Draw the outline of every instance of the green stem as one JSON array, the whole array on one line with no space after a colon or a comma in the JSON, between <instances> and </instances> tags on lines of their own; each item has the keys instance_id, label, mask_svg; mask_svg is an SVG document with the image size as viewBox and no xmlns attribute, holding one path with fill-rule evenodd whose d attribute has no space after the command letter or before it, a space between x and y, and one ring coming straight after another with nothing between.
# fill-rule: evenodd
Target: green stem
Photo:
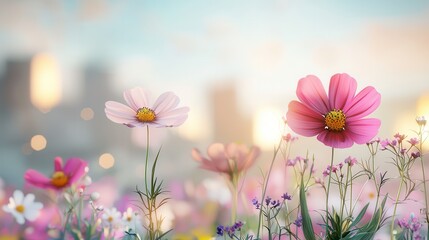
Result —
<instances>
[{"instance_id":1,"label":"green stem","mask_svg":"<svg viewBox=\"0 0 429 240\"><path fill-rule=\"evenodd\" d=\"M326 194L326 201L325 199L326 204L325 208L326 214L326 220L325 235L328 236L328 232L329 230L328 225L328 221L329 211L328 213L329 207L329 194L331 181L331 177L333 165L334 153L334 149L332 146L331 155L330 169L329 173L328 184Z\"/></svg>"},{"instance_id":2,"label":"green stem","mask_svg":"<svg viewBox=\"0 0 429 240\"><path fill-rule=\"evenodd\" d=\"M267 187L274 162L276 158L277 154L280 149L282 141L282 137L276 149L275 147L275 149L274 154L271 162L267 176L267 177L264 182L263 188L263 192L261 202L263 202L265 197ZM260 239L260 232L262 220L262 205L260 208L258 220L257 235L256 239Z\"/></svg>"},{"instance_id":3,"label":"green stem","mask_svg":"<svg viewBox=\"0 0 429 240\"><path fill-rule=\"evenodd\" d=\"M146 136L146 148L145 165L145 173L144 178L146 193L147 195L149 192L147 177L148 160L149 156L149 126L146 126L147 133Z\"/></svg>"},{"instance_id":4,"label":"green stem","mask_svg":"<svg viewBox=\"0 0 429 240\"><path fill-rule=\"evenodd\" d=\"M423 183L425 198L425 217L427 224L427 239L429 239L429 223L428 204L427 189L426 185L425 168L423 158L423 128L424 127L420 126L419 137L419 146L421 165L422 171Z\"/></svg>"},{"instance_id":5,"label":"green stem","mask_svg":"<svg viewBox=\"0 0 429 240\"><path fill-rule=\"evenodd\" d=\"M395 221L395 217L398 203L400 195L401 189L402 191L403 181L404 183L402 176L403 178L402 172L401 174L400 185L398 190L394 206L394 210L392 216L391 226L390 228L391 240L393 240L395 239L393 230L394 230Z\"/></svg>"}]
</instances>

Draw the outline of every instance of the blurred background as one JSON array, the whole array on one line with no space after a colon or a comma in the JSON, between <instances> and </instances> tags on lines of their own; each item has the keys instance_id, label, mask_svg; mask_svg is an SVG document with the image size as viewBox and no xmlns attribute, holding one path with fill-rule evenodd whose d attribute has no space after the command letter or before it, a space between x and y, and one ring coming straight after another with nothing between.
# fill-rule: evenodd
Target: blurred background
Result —
<instances>
[{"instance_id":1,"label":"blurred background","mask_svg":"<svg viewBox=\"0 0 429 240\"><path fill-rule=\"evenodd\" d=\"M317 75L327 88L331 75L340 72L347 72L358 81L358 91L368 85L374 86L382 94L382 104L372 116L382 119L379 136L384 139L398 132L412 135L417 128L415 117L421 115L429 116L429 2L424 0L404 1L294 1L280 0L258 1L204 1L194 0L182 1L38 0L0 1L0 175L3 185L21 189L24 184L23 175L26 169L33 168L47 174L52 173L54 157L79 157L88 161L93 181L112 181L119 192L129 191L142 183L145 151L145 132L141 129L131 129L108 120L104 113L104 103L109 100L124 102L122 94L125 89L140 86L150 90L153 98L167 91L174 91L181 100L180 106L190 106L189 118L181 127L151 130L151 147L155 152L162 145L158 174L169 185L188 183L196 184L207 177L216 178L217 174L198 169L197 163L192 160L191 149L195 147L204 152L211 142L237 142L261 146L264 152L256 164L254 177L259 177L258 168L266 170L272 154L272 149L283 132L282 117L286 112L289 101L296 99L295 91L298 80L309 74ZM313 139L302 137L294 149L295 153L303 155L308 151L321 160L329 159L330 149ZM338 159L351 155L361 156L365 146L357 146L351 149L338 150ZM329 163L322 161L321 167Z\"/></svg>"}]
</instances>

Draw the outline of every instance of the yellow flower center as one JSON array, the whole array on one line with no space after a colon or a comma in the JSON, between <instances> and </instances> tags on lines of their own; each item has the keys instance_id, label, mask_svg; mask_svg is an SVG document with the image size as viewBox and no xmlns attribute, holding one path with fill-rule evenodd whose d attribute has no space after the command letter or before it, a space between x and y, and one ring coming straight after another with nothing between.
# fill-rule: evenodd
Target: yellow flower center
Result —
<instances>
[{"instance_id":1,"label":"yellow flower center","mask_svg":"<svg viewBox=\"0 0 429 240\"><path fill-rule=\"evenodd\" d=\"M113 217L111 216L109 216L107 220L109 222L113 222Z\"/></svg>"},{"instance_id":2,"label":"yellow flower center","mask_svg":"<svg viewBox=\"0 0 429 240\"><path fill-rule=\"evenodd\" d=\"M339 132L345 130L345 127L346 117L342 111L343 110L338 110L334 109L325 115L325 121L326 129L332 131L337 131Z\"/></svg>"},{"instance_id":3,"label":"yellow flower center","mask_svg":"<svg viewBox=\"0 0 429 240\"><path fill-rule=\"evenodd\" d=\"M64 187L68 182L68 178L63 171L55 171L51 178L51 184L59 188Z\"/></svg>"},{"instance_id":4,"label":"yellow flower center","mask_svg":"<svg viewBox=\"0 0 429 240\"><path fill-rule=\"evenodd\" d=\"M131 216L127 216L126 221L131 222L132 219Z\"/></svg>"},{"instance_id":5,"label":"yellow flower center","mask_svg":"<svg viewBox=\"0 0 429 240\"><path fill-rule=\"evenodd\" d=\"M138 109L138 110L136 114L136 118L141 122L152 122L156 119L156 115L154 111L152 109L145 107Z\"/></svg>"},{"instance_id":6,"label":"yellow flower center","mask_svg":"<svg viewBox=\"0 0 429 240\"><path fill-rule=\"evenodd\" d=\"M23 205L19 205L15 207L15 210L20 213L22 214L25 210L25 207Z\"/></svg>"},{"instance_id":7,"label":"yellow flower center","mask_svg":"<svg viewBox=\"0 0 429 240\"><path fill-rule=\"evenodd\" d=\"M375 197L375 193L374 192L370 192L368 195L369 199L374 199Z\"/></svg>"}]
</instances>

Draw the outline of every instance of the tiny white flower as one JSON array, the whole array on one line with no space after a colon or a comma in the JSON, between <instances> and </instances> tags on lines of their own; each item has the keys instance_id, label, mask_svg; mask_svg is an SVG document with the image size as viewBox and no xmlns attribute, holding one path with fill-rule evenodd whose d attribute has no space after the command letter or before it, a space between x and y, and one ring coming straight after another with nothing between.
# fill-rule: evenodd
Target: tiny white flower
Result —
<instances>
[{"instance_id":1,"label":"tiny white flower","mask_svg":"<svg viewBox=\"0 0 429 240\"><path fill-rule=\"evenodd\" d=\"M126 228L130 228L135 230L139 226L141 225L141 220L137 212L133 211L133 210L130 206L129 208L128 206L127 211L123 212L122 218L123 224Z\"/></svg>"},{"instance_id":2,"label":"tiny white flower","mask_svg":"<svg viewBox=\"0 0 429 240\"><path fill-rule=\"evenodd\" d=\"M29 221L34 221L38 216L40 211L43 207L43 204L39 202L34 202L35 197L34 194L30 194L24 195L22 191L18 190L15 190L12 197L9 198L9 202L7 205L3 205L3 210L6 212L11 213L19 224L24 224L26 219Z\"/></svg>"},{"instance_id":3,"label":"tiny white flower","mask_svg":"<svg viewBox=\"0 0 429 240\"><path fill-rule=\"evenodd\" d=\"M121 213L114 207L109 209L104 209L103 213L101 218L104 226L107 227L119 227L121 224Z\"/></svg>"}]
</instances>

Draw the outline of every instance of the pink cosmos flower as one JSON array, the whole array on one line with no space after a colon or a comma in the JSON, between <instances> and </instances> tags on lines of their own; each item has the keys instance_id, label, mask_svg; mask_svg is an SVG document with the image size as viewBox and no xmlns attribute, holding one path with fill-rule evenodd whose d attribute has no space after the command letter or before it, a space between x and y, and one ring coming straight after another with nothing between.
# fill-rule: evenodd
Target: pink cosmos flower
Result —
<instances>
[{"instance_id":1,"label":"pink cosmos flower","mask_svg":"<svg viewBox=\"0 0 429 240\"><path fill-rule=\"evenodd\" d=\"M250 148L243 144L231 143L227 144L227 145L219 143L214 143L209 146L207 150L208 158L202 156L199 150L195 149L192 150L192 155L195 160L201 164L200 167L204 169L216 172L228 174L226 175L231 176L235 173L239 173L249 168L254 162L256 158L260 155L260 151L259 147L254 146Z\"/></svg>"},{"instance_id":2,"label":"pink cosmos flower","mask_svg":"<svg viewBox=\"0 0 429 240\"><path fill-rule=\"evenodd\" d=\"M63 166L63 160L59 157L54 158L54 172L51 177L47 177L41 173L35 170L31 169L27 170L24 176L26 182L34 186L47 189L61 190L72 185L74 183L80 180L80 179L86 172L87 163L79 158L71 158L67 160L65 166Z\"/></svg>"},{"instance_id":3,"label":"pink cosmos flower","mask_svg":"<svg viewBox=\"0 0 429 240\"><path fill-rule=\"evenodd\" d=\"M363 144L372 139L377 133L381 123L380 120L373 118L364 118L375 110L379 106L380 102L381 96L373 87L369 86L356 94L357 84L355 80L346 73L332 75L330 82L328 96L326 93L321 82L316 76L310 75L300 80L296 91L299 101L291 101L289 104L289 109L287 113L287 122L291 129L297 133L304 136L309 137L317 135L317 139L326 145L336 148L346 148L351 147L354 143Z\"/></svg>"},{"instance_id":4,"label":"pink cosmos flower","mask_svg":"<svg viewBox=\"0 0 429 240\"><path fill-rule=\"evenodd\" d=\"M179 103L179 98L174 93L170 92L162 93L152 105L148 99L148 93L142 88L138 87L132 89L126 90L123 95L126 102L127 102L128 106L114 101L109 101L105 103L105 111L107 118L116 123L124 124L129 127L140 127L148 125L159 127L172 127L181 125L187 119L189 108L187 107L176 108Z\"/></svg>"}]
</instances>

